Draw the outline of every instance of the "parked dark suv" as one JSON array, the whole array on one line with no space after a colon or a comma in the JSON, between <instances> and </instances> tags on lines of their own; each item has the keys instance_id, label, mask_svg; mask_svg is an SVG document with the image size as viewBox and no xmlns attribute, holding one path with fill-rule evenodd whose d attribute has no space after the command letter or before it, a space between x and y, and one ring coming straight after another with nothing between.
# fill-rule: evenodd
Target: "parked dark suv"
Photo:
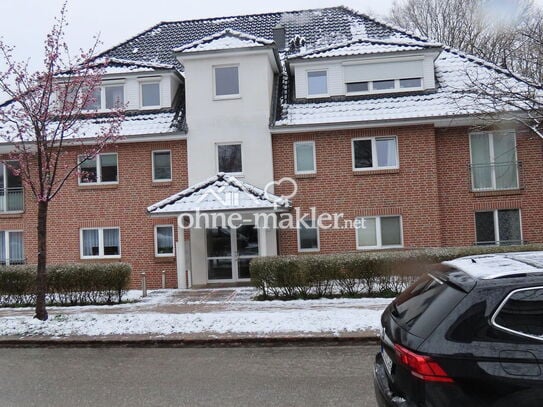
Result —
<instances>
[{"instance_id":1,"label":"parked dark suv","mask_svg":"<svg viewBox=\"0 0 543 407\"><path fill-rule=\"evenodd\" d=\"M543 406L543 252L524 252L464 257L437 265L408 288L389 305L382 316L381 351L377 354L374 370L374 382L377 401L380 406L403 406L468 407L473 406L512 407Z\"/></svg>"}]
</instances>

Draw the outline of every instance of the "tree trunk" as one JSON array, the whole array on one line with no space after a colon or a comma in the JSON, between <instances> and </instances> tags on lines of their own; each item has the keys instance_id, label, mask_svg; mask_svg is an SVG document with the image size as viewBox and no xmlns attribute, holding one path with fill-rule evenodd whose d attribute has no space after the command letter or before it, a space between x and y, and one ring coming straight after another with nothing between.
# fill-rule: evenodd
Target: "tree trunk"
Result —
<instances>
[{"instance_id":1,"label":"tree trunk","mask_svg":"<svg viewBox=\"0 0 543 407\"><path fill-rule=\"evenodd\" d=\"M38 259L36 285L36 312L34 317L40 320L44 321L48 319L48 314L46 308L47 278L46 263L47 265L46 247L47 225L47 220L48 202L44 202L40 201L38 205L38 224L37 228L38 246Z\"/></svg>"}]
</instances>

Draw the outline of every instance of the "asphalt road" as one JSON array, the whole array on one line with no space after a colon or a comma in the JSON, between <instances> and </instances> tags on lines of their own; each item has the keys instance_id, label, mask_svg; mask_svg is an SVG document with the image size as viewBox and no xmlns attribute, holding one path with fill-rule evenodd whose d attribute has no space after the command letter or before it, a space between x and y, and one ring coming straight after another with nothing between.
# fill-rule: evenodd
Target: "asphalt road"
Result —
<instances>
[{"instance_id":1,"label":"asphalt road","mask_svg":"<svg viewBox=\"0 0 543 407\"><path fill-rule=\"evenodd\" d=\"M74 348L0 349L0 406L46 407L121 406L215 406L219 407L264 406L375 406L372 379L372 364L377 348L373 346L240 348Z\"/></svg>"}]
</instances>

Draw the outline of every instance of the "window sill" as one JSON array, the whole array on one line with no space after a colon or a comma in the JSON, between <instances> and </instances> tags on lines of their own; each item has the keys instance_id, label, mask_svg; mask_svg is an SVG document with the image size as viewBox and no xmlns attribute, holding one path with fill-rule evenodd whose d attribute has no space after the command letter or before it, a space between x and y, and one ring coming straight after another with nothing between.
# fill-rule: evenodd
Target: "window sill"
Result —
<instances>
[{"instance_id":1,"label":"window sill","mask_svg":"<svg viewBox=\"0 0 543 407\"><path fill-rule=\"evenodd\" d=\"M320 252L320 249L298 249L298 252L301 253L316 253Z\"/></svg>"},{"instance_id":2,"label":"window sill","mask_svg":"<svg viewBox=\"0 0 543 407\"><path fill-rule=\"evenodd\" d=\"M475 191L471 191L474 197L479 197L498 196L519 195L524 193L524 189L520 188L518 189L511 189L497 190Z\"/></svg>"},{"instance_id":3,"label":"window sill","mask_svg":"<svg viewBox=\"0 0 543 407\"><path fill-rule=\"evenodd\" d=\"M93 190L98 189L96 190L107 189L117 189L119 185L118 181L117 183L106 183L108 184L98 183L78 184L78 189L81 190Z\"/></svg>"},{"instance_id":4,"label":"window sill","mask_svg":"<svg viewBox=\"0 0 543 407\"><path fill-rule=\"evenodd\" d=\"M24 213L24 211L14 211L12 212L1 212L0 214L0 218L5 219L18 218L22 218Z\"/></svg>"},{"instance_id":5,"label":"window sill","mask_svg":"<svg viewBox=\"0 0 543 407\"><path fill-rule=\"evenodd\" d=\"M357 250L360 251L367 251L380 250L378 251L385 250L393 250L402 249L405 247L402 245L396 245L392 246L382 246L362 247L357 247Z\"/></svg>"},{"instance_id":6,"label":"window sill","mask_svg":"<svg viewBox=\"0 0 543 407\"><path fill-rule=\"evenodd\" d=\"M241 99L241 95L239 94L235 94L237 95L230 95L218 96L214 96L213 99L215 101L232 100Z\"/></svg>"},{"instance_id":7,"label":"window sill","mask_svg":"<svg viewBox=\"0 0 543 407\"><path fill-rule=\"evenodd\" d=\"M360 170L353 170L353 175L359 176L360 175L368 175L389 174L396 174L400 172L400 168L390 168L386 169L380 169Z\"/></svg>"},{"instance_id":8,"label":"window sill","mask_svg":"<svg viewBox=\"0 0 543 407\"><path fill-rule=\"evenodd\" d=\"M110 256L108 257L80 257L80 261L85 262L102 262L121 261L121 256Z\"/></svg>"}]
</instances>

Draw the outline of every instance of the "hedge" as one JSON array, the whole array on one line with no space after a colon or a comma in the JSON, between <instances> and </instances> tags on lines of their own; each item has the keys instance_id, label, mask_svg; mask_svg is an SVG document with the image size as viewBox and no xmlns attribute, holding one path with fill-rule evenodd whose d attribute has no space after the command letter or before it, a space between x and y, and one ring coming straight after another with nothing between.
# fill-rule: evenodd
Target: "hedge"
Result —
<instances>
[{"instance_id":1,"label":"hedge","mask_svg":"<svg viewBox=\"0 0 543 407\"><path fill-rule=\"evenodd\" d=\"M74 264L52 265L47 267L47 280L48 290L46 299L47 305L79 305L120 303L130 284L131 266L124 263ZM23 266L8 266L0 268L0 306L30 306L35 304L36 265L25 265Z\"/></svg>"},{"instance_id":2,"label":"hedge","mask_svg":"<svg viewBox=\"0 0 543 407\"><path fill-rule=\"evenodd\" d=\"M393 251L365 252L324 255L299 255L260 257L252 260L250 266L251 283L261 292L259 299L281 298L279 299L311 298L345 296L359 297L364 296L394 296L398 294L428 268L431 264L454 259L462 256L520 251L543 250L543 245L506 246L480 246Z\"/></svg>"}]
</instances>

